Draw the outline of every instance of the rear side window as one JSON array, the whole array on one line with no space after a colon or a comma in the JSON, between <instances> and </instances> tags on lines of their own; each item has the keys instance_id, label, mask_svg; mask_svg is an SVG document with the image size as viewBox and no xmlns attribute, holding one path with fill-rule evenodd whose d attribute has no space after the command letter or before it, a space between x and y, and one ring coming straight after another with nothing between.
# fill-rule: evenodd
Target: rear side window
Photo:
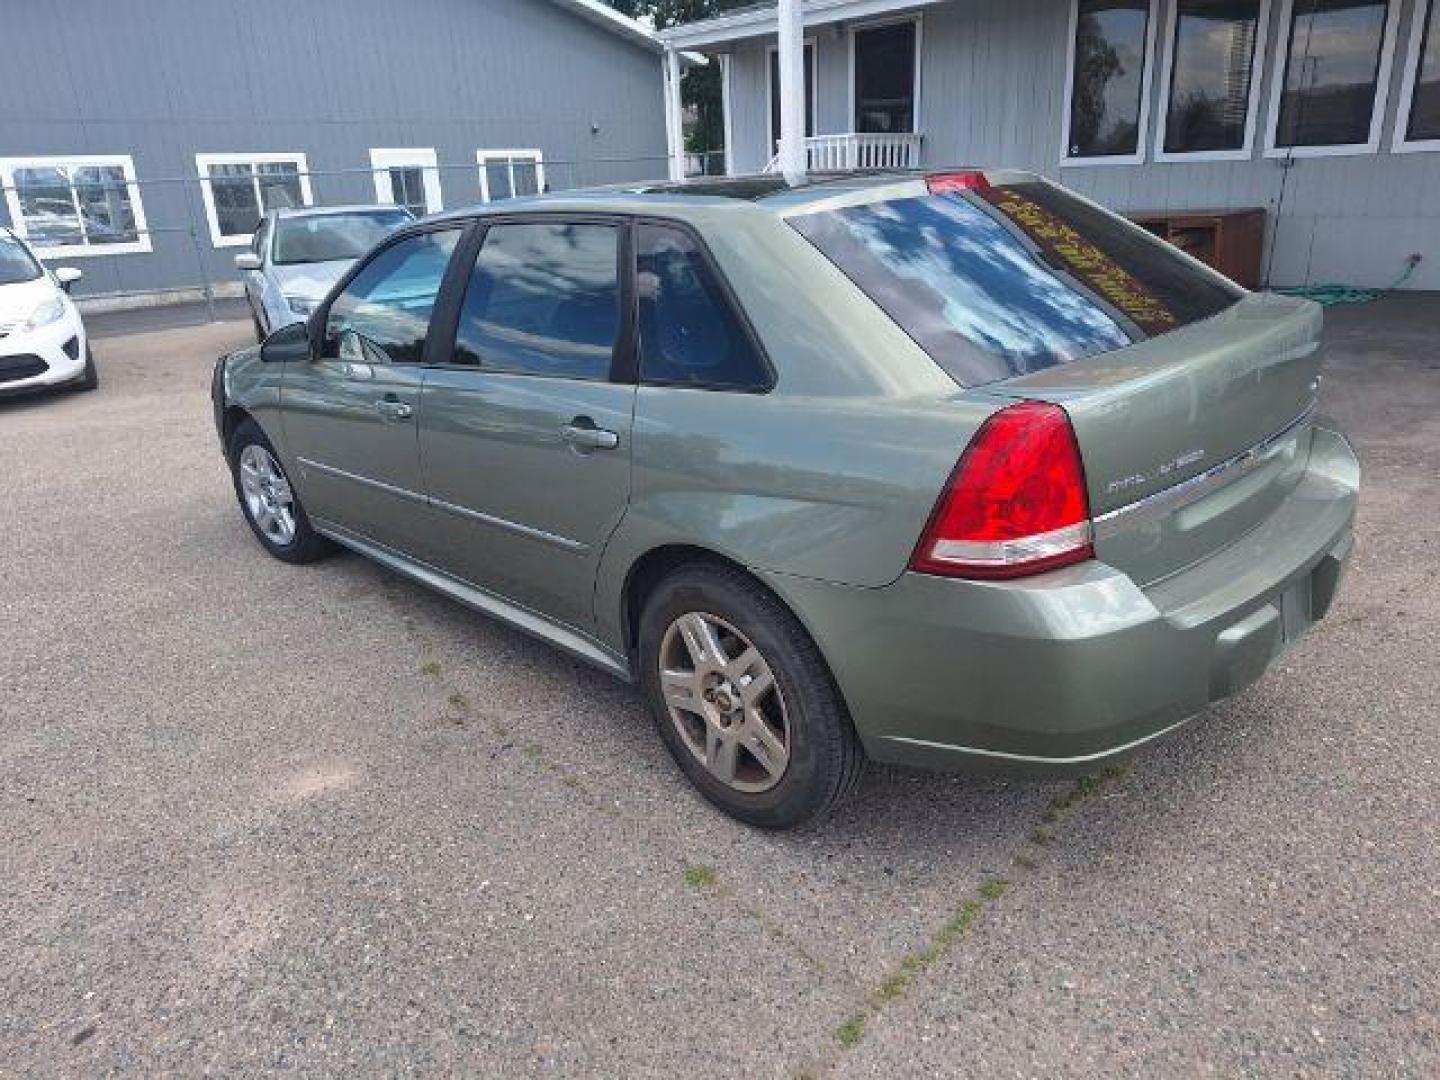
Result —
<instances>
[{"instance_id":1,"label":"rear side window","mask_svg":"<svg viewBox=\"0 0 1440 1080\"><path fill-rule=\"evenodd\" d=\"M744 327L740 324L715 275L695 241L681 229L641 223L636 229L637 284L639 307L640 371L642 382L715 388L760 389L769 384L768 372Z\"/></svg>"},{"instance_id":2,"label":"rear side window","mask_svg":"<svg viewBox=\"0 0 1440 1080\"><path fill-rule=\"evenodd\" d=\"M789 220L901 326L962 386L977 386L1117 349L1215 315L1239 300L1244 291L1190 263L1174 249L1138 227L1037 178L993 185L981 179L951 190L797 216Z\"/></svg>"},{"instance_id":3,"label":"rear side window","mask_svg":"<svg viewBox=\"0 0 1440 1080\"><path fill-rule=\"evenodd\" d=\"M608 379L620 321L620 295L618 265L618 228L606 224L530 222L493 225L487 231L463 300L453 362L502 371L573 378Z\"/></svg>"},{"instance_id":4,"label":"rear side window","mask_svg":"<svg viewBox=\"0 0 1440 1080\"><path fill-rule=\"evenodd\" d=\"M401 240L384 249L361 269L331 305L327 323L325 356L340 357L346 332L358 337L366 361L405 364L420 363L434 305L461 230L457 229L421 233Z\"/></svg>"}]
</instances>

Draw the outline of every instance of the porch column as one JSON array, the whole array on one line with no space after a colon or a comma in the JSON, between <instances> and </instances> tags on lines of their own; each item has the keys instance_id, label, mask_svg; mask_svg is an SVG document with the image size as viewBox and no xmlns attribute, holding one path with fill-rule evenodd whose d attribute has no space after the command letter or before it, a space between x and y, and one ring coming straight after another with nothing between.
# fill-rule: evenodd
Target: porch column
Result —
<instances>
[{"instance_id":1,"label":"porch column","mask_svg":"<svg viewBox=\"0 0 1440 1080\"><path fill-rule=\"evenodd\" d=\"M778 45L780 138L779 169L789 182L802 180L806 171L805 123L804 45L802 0L778 0Z\"/></svg>"},{"instance_id":2,"label":"porch column","mask_svg":"<svg viewBox=\"0 0 1440 1080\"><path fill-rule=\"evenodd\" d=\"M678 50L666 49L664 56L665 117L670 180L679 182L685 178L685 152L683 134L683 118L680 81L681 77Z\"/></svg>"}]
</instances>

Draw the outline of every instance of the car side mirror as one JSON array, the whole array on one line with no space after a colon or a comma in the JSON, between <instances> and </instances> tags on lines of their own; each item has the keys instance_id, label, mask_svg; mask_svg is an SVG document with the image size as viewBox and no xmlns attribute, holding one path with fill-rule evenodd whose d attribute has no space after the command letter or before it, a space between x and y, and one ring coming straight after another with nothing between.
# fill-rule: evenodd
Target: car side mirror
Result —
<instances>
[{"instance_id":1,"label":"car side mirror","mask_svg":"<svg viewBox=\"0 0 1440 1080\"><path fill-rule=\"evenodd\" d=\"M53 271L55 280L64 291L68 293L76 282L82 279L84 271L73 267L58 267Z\"/></svg>"},{"instance_id":2,"label":"car side mirror","mask_svg":"<svg viewBox=\"0 0 1440 1080\"><path fill-rule=\"evenodd\" d=\"M247 251L236 255L233 261L238 269L244 271L257 271L261 269L261 258L252 252Z\"/></svg>"},{"instance_id":3,"label":"car side mirror","mask_svg":"<svg viewBox=\"0 0 1440 1080\"><path fill-rule=\"evenodd\" d=\"M278 329L268 336L261 346L260 358L263 363L307 362L310 357L310 338L306 323L292 323Z\"/></svg>"}]
</instances>

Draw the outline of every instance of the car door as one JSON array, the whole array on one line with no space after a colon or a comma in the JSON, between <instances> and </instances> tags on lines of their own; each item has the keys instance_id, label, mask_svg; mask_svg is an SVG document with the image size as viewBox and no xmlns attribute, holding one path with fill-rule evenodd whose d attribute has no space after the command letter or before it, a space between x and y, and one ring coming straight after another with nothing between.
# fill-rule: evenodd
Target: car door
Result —
<instances>
[{"instance_id":1,"label":"car door","mask_svg":"<svg viewBox=\"0 0 1440 1080\"><path fill-rule=\"evenodd\" d=\"M479 238L470 273L440 340L453 343L426 374L420 421L420 453L426 488L436 513L436 536L445 548L441 565L465 580L583 631L593 624L593 584L599 554L624 513L630 487L630 432L635 390L631 377L633 322L623 255L628 249L621 221L537 215L491 222Z\"/></svg>"},{"instance_id":2,"label":"car door","mask_svg":"<svg viewBox=\"0 0 1440 1080\"><path fill-rule=\"evenodd\" d=\"M428 510L420 481L417 424L430 322L450 261L466 226L454 224L403 235L385 244L359 265L327 306L317 312L317 339L312 361L288 371L283 396L285 433L308 512L316 522L424 559L426 553Z\"/></svg>"}]
</instances>

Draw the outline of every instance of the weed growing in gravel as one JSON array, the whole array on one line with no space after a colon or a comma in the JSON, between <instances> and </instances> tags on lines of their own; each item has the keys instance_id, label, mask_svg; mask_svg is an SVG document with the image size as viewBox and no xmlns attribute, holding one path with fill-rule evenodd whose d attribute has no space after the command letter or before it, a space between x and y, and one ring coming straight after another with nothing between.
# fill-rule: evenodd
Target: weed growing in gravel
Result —
<instances>
[{"instance_id":1,"label":"weed growing in gravel","mask_svg":"<svg viewBox=\"0 0 1440 1080\"><path fill-rule=\"evenodd\" d=\"M985 882L980 888L980 894L986 900L993 901L999 899L1008 890L1010 882L999 877Z\"/></svg>"},{"instance_id":2,"label":"weed growing in gravel","mask_svg":"<svg viewBox=\"0 0 1440 1080\"><path fill-rule=\"evenodd\" d=\"M438 661L432 658L427 658L420 663L419 670L422 675L433 678L439 676L441 671L441 667Z\"/></svg>"},{"instance_id":3,"label":"weed growing in gravel","mask_svg":"<svg viewBox=\"0 0 1440 1080\"><path fill-rule=\"evenodd\" d=\"M684 879L687 885L694 887L707 887L712 886L718 881L718 875L714 869L706 865L697 864L686 867L684 874Z\"/></svg>"},{"instance_id":4,"label":"weed growing in gravel","mask_svg":"<svg viewBox=\"0 0 1440 1080\"><path fill-rule=\"evenodd\" d=\"M865 1014L857 1014L844 1021L836 1030L835 1035L840 1044L847 1048L857 1044L863 1036L866 1019Z\"/></svg>"}]
</instances>

